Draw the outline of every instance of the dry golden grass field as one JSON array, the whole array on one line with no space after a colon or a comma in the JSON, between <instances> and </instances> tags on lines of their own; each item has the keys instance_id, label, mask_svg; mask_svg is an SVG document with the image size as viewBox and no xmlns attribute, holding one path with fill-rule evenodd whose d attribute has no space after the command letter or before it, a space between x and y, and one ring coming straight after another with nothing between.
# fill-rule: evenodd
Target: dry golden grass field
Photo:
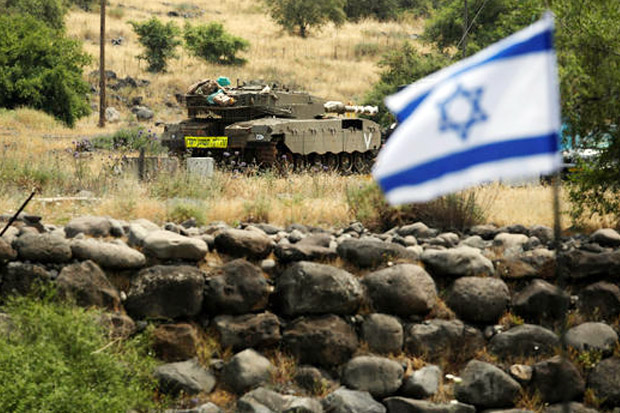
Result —
<instances>
[{"instance_id":1,"label":"dry golden grass field","mask_svg":"<svg viewBox=\"0 0 620 413\"><path fill-rule=\"evenodd\" d=\"M101 151L74 157L75 142L131 126L134 122L128 108L110 98L107 104L120 110L124 120L120 123L97 129L97 113L81 120L74 129L65 128L46 115L32 110L0 111L0 212L13 212L35 186L40 192L26 210L44 216L45 222L63 223L80 214L110 215L122 219L147 218L159 223L195 216L202 222L221 220L232 223L248 220L266 220L279 225L298 222L310 225L342 226L356 219L346 194L370 183L370 177L307 173L284 177L269 173L242 175L219 171L211 181L199 181L182 173L161 176L148 183L139 182L135 177L115 175L113 167L120 154ZM115 71L119 77L130 76L151 81L150 86L123 93L130 97L140 95L155 112L155 120L179 120L184 116L181 108L169 108L164 104L196 80L224 75L234 80L263 79L301 87L314 94L332 99L359 101L378 78L378 63L382 52L399 46L403 41L422 31L422 22L413 20L388 23L365 21L356 24L348 23L338 28L329 25L318 31L312 31L307 39L289 35L272 22L258 2L252 0L166 1L111 0L108 7L108 38L125 38L121 46L107 45L106 69ZM222 22L228 31L249 40L251 47L243 56L249 62L243 67L229 67L207 64L179 49L180 58L171 61L168 73L155 75L145 72L145 63L135 58L142 51L128 21L143 21L154 15L166 22L168 11L202 13L198 18L172 18L181 28L186 20L192 23ZM476 190L487 211L488 221L500 225L516 223L552 225L551 188L539 186L508 187L495 185ZM84 41L84 49L95 58L86 73L98 69L99 13L72 10L66 20L69 35ZM91 202L66 201L42 202L41 198L74 196L87 191L97 199ZM359 51L363 44L377 45L377 54L363 55ZM594 218L586 224L590 227L608 226L611 222ZM159 133L161 129L151 123L142 125ZM564 218L564 228L571 224Z\"/></svg>"}]
</instances>

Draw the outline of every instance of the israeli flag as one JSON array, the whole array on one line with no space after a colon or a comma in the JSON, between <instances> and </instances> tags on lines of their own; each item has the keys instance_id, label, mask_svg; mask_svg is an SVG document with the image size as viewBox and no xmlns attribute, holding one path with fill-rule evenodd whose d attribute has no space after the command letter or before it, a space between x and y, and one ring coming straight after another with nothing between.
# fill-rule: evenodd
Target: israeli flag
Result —
<instances>
[{"instance_id":1,"label":"israeli flag","mask_svg":"<svg viewBox=\"0 0 620 413\"><path fill-rule=\"evenodd\" d=\"M559 152L560 110L555 51L553 47L553 16L549 13L542 20L470 57L420 80L397 93L386 98L385 103L398 119L399 124L378 156L372 172L391 204L428 201L436 197L474 185L492 180L522 178L552 173L561 166L561 157Z\"/></svg>"}]
</instances>

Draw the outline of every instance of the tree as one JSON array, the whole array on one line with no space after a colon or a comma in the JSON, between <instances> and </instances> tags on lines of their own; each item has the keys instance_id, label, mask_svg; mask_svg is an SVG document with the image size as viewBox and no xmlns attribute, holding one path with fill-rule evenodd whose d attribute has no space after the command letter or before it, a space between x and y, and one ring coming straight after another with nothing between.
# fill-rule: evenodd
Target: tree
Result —
<instances>
[{"instance_id":1,"label":"tree","mask_svg":"<svg viewBox=\"0 0 620 413\"><path fill-rule=\"evenodd\" d=\"M399 8L399 0L347 0L345 5L344 10L348 19L354 21L358 21L364 18L368 18L373 17L380 21L386 21L393 20L398 16Z\"/></svg>"},{"instance_id":2,"label":"tree","mask_svg":"<svg viewBox=\"0 0 620 413\"><path fill-rule=\"evenodd\" d=\"M184 34L185 46L193 55L212 63L229 65L230 64L243 64L246 60L235 56L240 51L246 51L249 47L249 42L242 38L234 36L226 32L222 24L214 22L206 25L191 26L188 22L184 29Z\"/></svg>"},{"instance_id":3,"label":"tree","mask_svg":"<svg viewBox=\"0 0 620 413\"><path fill-rule=\"evenodd\" d=\"M307 37L307 33L310 27L318 28L328 22L332 22L337 25L344 23L346 16L344 10L345 0L315 0L311 1L305 0L264 0L268 7L271 15L274 20L288 31L293 32L297 29L300 36L303 38Z\"/></svg>"},{"instance_id":4,"label":"tree","mask_svg":"<svg viewBox=\"0 0 620 413\"><path fill-rule=\"evenodd\" d=\"M12 15L19 14L28 15L44 22L53 29L60 30L64 28L64 17L67 11L66 3L62 0L0 0L0 10L6 11L6 15Z\"/></svg>"},{"instance_id":5,"label":"tree","mask_svg":"<svg viewBox=\"0 0 620 413\"><path fill-rule=\"evenodd\" d=\"M90 113L87 95L90 86L82 79L83 68L90 62L90 57L82 51L80 43L49 27L45 23L30 16L14 15L0 17L0 106L11 109L21 106L28 106L45 111L72 127L77 119Z\"/></svg>"},{"instance_id":6,"label":"tree","mask_svg":"<svg viewBox=\"0 0 620 413\"><path fill-rule=\"evenodd\" d=\"M174 49L182 43L178 38L180 31L178 27L172 22L164 24L158 19L154 17L149 20L142 22L129 22L138 36L139 41L145 49L144 53L137 58L146 60L148 64L147 71L155 73L161 72L165 72L168 59L177 57Z\"/></svg>"}]
</instances>

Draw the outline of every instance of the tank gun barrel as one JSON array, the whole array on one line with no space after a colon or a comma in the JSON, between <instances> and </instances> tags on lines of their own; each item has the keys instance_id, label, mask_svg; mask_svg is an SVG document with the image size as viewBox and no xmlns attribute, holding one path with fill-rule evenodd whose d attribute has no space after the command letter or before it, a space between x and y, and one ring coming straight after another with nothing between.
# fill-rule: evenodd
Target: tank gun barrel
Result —
<instances>
[{"instance_id":1,"label":"tank gun barrel","mask_svg":"<svg viewBox=\"0 0 620 413\"><path fill-rule=\"evenodd\" d=\"M324 108L326 112L342 114L346 113L350 113L363 114L371 116L378 113L378 106L364 106L350 105L346 105L341 102L337 101L329 101L324 104Z\"/></svg>"}]
</instances>

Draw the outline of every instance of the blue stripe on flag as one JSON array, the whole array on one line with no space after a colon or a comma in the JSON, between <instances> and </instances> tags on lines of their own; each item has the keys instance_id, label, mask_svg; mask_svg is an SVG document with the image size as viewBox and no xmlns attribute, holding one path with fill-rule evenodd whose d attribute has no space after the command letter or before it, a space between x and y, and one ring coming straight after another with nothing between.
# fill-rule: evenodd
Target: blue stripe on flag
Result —
<instances>
[{"instance_id":1,"label":"blue stripe on flag","mask_svg":"<svg viewBox=\"0 0 620 413\"><path fill-rule=\"evenodd\" d=\"M501 50L500 51L484 60L470 66L465 67L458 71L452 74L449 78L453 78L474 69L491 62L538 52L548 51L553 49L553 35L551 30L546 30L522 42L514 44ZM432 88L416 98L395 115L400 123L401 123L412 114L418 106L428 97L432 90Z\"/></svg>"},{"instance_id":2,"label":"blue stripe on flag","mask_svg":"<svg viewBox=\"0 0 620 413\"><path fill-rule=\"evenodd\" d=\"M444 157L427 162L379 179L379 183L385 193L402 186L415 186L451 173L458 172L477 165L506 159L556 153L558 149L558 136L555 132L547 135L509 140L476 147L463 152L450 154Z\"/></svg>"}]
</instances>

